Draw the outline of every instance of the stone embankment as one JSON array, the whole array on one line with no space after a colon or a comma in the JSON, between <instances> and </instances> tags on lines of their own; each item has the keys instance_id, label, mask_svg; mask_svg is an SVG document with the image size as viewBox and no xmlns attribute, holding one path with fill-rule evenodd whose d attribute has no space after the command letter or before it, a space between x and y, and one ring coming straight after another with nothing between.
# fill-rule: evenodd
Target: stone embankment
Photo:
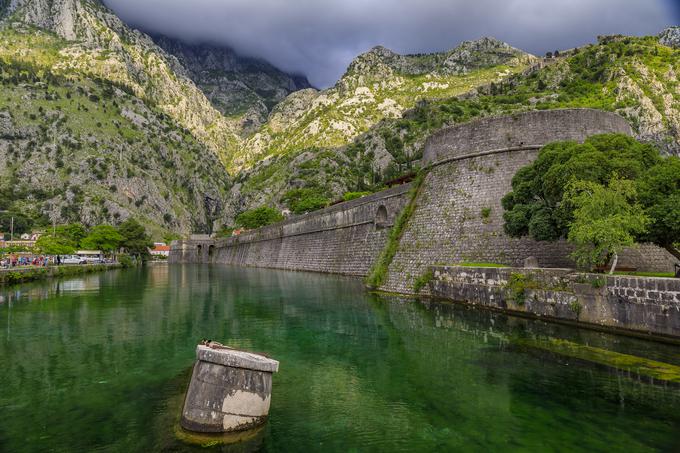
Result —
<instances>
[{"instance_id":1,"label":"stone embankment","mask_svg":"<svg viewBox=\"0 0 680 453\"><path fill-rule=\"evenodd\" d=\"M169 263L216 263L246 266L311 271L358 276L365 276L385 245L391 228L398 214L408 201L409 183L382 192L340 204L302 216L298 216L283 222L248 232L236 237L216 240L207 239L172 242Z\"/></svg>"},{"instance_id":2,"label":"stone embankment","mask_svg":"<svg viewBox=\"0 0 680 453\"><path fill-rule=\"evenodd\" d=\"M554 320L569 321L590 326L595 326L669 337L680 337L680 279L591 274L578 273L568 269L541 269L432 266L430 270L429 291L432 296L484 307Z\"/></svg>"}]
</instances>

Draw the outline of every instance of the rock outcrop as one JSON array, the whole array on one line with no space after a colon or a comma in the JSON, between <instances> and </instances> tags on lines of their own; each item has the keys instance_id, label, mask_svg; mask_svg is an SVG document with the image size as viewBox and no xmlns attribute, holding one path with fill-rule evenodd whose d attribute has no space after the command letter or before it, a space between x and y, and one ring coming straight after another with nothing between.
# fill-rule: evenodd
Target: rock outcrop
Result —
<instances>
[{"instance_id":1,"label":"rock outcrop","mask_svg":"<svg viewBox=\"0 0 680 453\"><path fill-rule=\"evenodd\" d=\"M664 30L659 36L659 42L665 46L677 48L680 47L680 26L673 26L675 27L670 27Z\"/></svg>"}]
</instances>

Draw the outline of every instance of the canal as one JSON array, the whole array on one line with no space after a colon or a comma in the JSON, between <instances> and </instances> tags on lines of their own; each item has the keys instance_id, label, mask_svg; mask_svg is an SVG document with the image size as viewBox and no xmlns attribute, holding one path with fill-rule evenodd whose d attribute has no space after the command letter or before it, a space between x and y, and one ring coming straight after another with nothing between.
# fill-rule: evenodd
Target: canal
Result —
<instances>
[{"instance_id":1,"label":"canal","mask_svg":"<svg viewBox=\"0 0 680 453\"><path fill-rule=\"evenodd\" d=\"M0 452L75 451L149 452L154 451L212 451L180 443L174 432L193 361L195 344L204 337L253 351L265 351L282 363L274 379L271 419L255 439L237 449L214 446L214 450L309 451L680 451L680 384L672 382L680 364L680 347L509 316L447 303L367 294L357 279L304 273L211 266L171 266L159 265L0 289ZM594 356L637 357L655 364L666 364L665 379L566 352L584 349Z\"/></svg>"}]
</instances>

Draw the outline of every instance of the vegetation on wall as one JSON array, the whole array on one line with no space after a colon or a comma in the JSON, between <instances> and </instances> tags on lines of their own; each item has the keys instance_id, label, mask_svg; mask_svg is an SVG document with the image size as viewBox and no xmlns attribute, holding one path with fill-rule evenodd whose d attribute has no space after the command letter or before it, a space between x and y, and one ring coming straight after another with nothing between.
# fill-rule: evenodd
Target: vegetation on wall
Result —
<instances>
[{"instance_id":1,"label":"vegetation on wall","mask_svg":"<svg viewBox=\"0 0 680 453\"><path fill-rule=\"evenodd\" d=\"M389 234L385 247L373 265L365 281L367 285L373 288L378 288L384 284L388 273L389 267L397 253L400 241L405 229L417 206L417 199L426 176L426 172L421 172L413 182L408 195L408 203L398 216Z\"/></svg>"},{"instance_id":2,"label":"vegetation on wall","mask_svg":"<svg viewBox=\"0 0 680 453\"><path fill-rule=\"evenodd\" d=\"M417 294L434 279L434 273L432 269L428 268L425 272L416 279L415 280L413 286L414 292Z\"/></svg>"}]
</instances>

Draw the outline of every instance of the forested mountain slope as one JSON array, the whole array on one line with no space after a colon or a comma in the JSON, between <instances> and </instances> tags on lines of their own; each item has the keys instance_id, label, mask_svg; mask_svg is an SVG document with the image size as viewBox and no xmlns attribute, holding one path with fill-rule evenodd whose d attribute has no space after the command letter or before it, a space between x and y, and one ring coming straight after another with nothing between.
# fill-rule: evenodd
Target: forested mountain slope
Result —
<instances>
[{"instance_id":1,"label":"forested mountain slope","mask_svg":"<svg viewBox=\"0 0 680 453\"><path fill-rule=\"evenodd\" d=\"M618 36L600 37L597 44L564 52L556 57L534 62L530 68L510 74L499 81L467 87L462 94L421 99L412 108L381 120L346 144L339 140L315 141L291 146L289 152L269 158L238 177L231 193L235 211L265 203L285 204L283 195L291 189L310 188L316 193L321 192L330 199L338 199L345 191L376 189L385 181L411 171L422 154L425 139L436 129L480 117L536 109L588 107L617 112L629 120L638 138L659 145L667 154L680 154L680 86L677 79L680 69L680 51L677 47L678 35L676 28L665 31L660 37L632 37ZM268 128L277 123L277 111L307 93L303 91L292 95L273 112ZM283 133L278 143L285 144L274 149L286 149L285 143L305 134ZM289 117L301 118L315 107L309 107ZM333 89L341 90L342 81ZM368 68L360 72L371 73ZM348 74L356 73L350 68Z\"/></svg>"}]
</instances>

